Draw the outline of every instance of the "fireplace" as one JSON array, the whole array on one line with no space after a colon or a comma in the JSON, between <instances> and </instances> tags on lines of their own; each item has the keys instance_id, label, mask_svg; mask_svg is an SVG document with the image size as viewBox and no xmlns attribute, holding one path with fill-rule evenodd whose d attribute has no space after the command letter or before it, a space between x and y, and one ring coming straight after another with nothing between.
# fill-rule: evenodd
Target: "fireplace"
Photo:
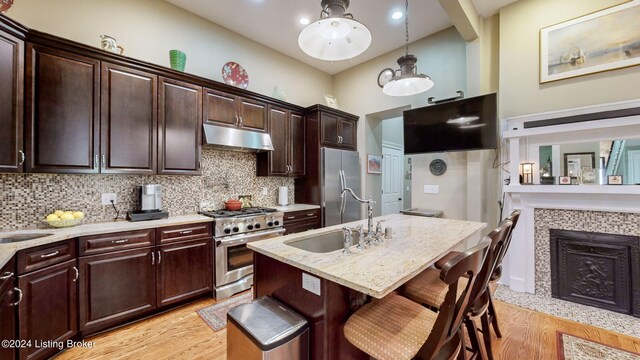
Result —
<instances>
[{"instance_id":1,"label":"fireplace","mask_svg":"<svg viewBox=\"0 0 640 360\"><path fill-rule=\"evenodd\" d=\"M634 236L568 230L550 229L551 291L553 297L565 300L640 317L640 237Z\"/></svg>"}]
</instances>

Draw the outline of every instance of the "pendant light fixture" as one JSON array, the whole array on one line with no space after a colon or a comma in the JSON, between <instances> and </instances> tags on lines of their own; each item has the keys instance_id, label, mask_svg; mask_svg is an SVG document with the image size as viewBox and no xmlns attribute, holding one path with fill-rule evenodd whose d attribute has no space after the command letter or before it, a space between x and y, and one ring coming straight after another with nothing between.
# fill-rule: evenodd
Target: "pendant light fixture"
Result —
<instances>
[{"instance_id":1,"label":"pendant light fixture","mask_svg":"<svg viewBox=\"0 0 640 360\"><path fill-rule=\"evenodd\" d=\"M349 0L321 0L322 12L321 10L320 19L310 24L303 29L299 36L298 41L300 48L308 55L321 60L334 61L350 59L364 52L369 46L371 42L371 34L365 25L353 19L352 15L346 12L350 2Z\"/></svg>"},{"instance_id":2,"label":"pendant light fixture","mask_svg":"<svg viewBox=\"0 0 640 360\"><path fill-rule=\"evenodd\" d=\"M416 65L417 57L413 55L409 54L409 31L408 14L409 5L408 0L406 0L405 21L405 30L406 38L405 49L406 53L396 61L401 68L394 71L394 77L384 84L383 89L383 93L390 96L408 96L418 94L428 90L432 88L434 84L430 77L426 75L418 73Z\"/></svg>"}]
</instances>

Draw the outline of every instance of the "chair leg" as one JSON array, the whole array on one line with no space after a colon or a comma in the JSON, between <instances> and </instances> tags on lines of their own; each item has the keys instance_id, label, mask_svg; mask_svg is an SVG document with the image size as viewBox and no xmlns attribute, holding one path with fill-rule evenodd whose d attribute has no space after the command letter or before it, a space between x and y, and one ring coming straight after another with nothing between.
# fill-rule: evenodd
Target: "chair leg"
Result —
<instances>
[{"instance_id":1,"label":"chair leg","mask_svg":"<svg viewBox=\"0 0 640 360\"><path fill-rule=\"evenodd\" d=\"M484 345L486 352L488 360L493 360L492 348L491 343L491 333L489 320L488 315L486 310L481 316L481 320L482 332L484 341Z\"/></svg>"},{"instance_id":2,"label":"chair leg","mask_svg":"<svg viewBox=\"0 0 640 360\"><path fill-rule=\"evenodd\" d=\"M483 343L479 341L478 334L478 329L475 323L471 318L467 317L464 321L466 326L469 339L471 343L471 347L474 351L474 358L479 358L483 360L492 360L488 358L485 347Z\"/></svg>"},{"instance_id":3,"label":"chair leg","mask_svg":"<svg viewBox=\"0 0 640 360\"><path fill-rule=\"evenodd\" d=\"M461 348L459 353L458 354L457 359L460 360L467 360L466 345L464 334L464 330L461 326L458 332L458 336L460 337L461 344Z\"/></svg>"},{"instance_id":4,"label":"chair leg","mask_svg":"<svg viewBox=\"0 0 640 360\"><path fill-rule=\"evenodd\" d=\"M495 309L491 295L489 295L489 302L488 311L489 315L491 318L491 323L496 334L498 338L502 338L502 336L498 323L497 315ZM487 326L487 330L490 331L488 327Z\"/></svg>"}]
</instances>

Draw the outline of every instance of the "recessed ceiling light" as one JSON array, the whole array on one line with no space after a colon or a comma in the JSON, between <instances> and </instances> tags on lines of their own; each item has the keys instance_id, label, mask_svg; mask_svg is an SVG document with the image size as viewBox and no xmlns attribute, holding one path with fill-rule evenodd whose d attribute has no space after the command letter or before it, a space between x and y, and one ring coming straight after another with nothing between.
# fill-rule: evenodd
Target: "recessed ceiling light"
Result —
<instances>
[{"instance_id":1,"label":"recessed ceiling light","mask_svg":"<svg viewBox=\"0 0 640 360\"><path fill-rule=\"evenodd\" d=\"M311 22L310 21L308 18L304 17L301 17L303 18L300 18L299 22L301 22L299 23L303 25L307 25Z\"/></svg>"},{"instance_id":2,"label":"recessed ceiling light","mask_svg":"<svg viewBox=\"0 0 640 360\"><path fill-rule=\"evenodd\" d=\"M393 13L391 17L395 20L399 19L403 17L403 13L401 11L397 11Z\"/></svg>"}]
</instances>

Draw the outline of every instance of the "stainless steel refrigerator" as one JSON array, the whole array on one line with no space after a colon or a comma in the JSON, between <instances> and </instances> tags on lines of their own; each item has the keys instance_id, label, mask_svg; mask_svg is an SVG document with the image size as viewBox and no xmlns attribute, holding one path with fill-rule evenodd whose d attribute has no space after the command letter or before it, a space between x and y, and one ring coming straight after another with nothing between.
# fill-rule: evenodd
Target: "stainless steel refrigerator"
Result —
<instances>
[{"instance_id":1,"label":"stainless steel refrigerator","mask_svg":"<svg viewBox=\"0 0 640 360\"><path fill-rule=\"evenodd\" d=\"M340 194L342 187L341 181L344 182L344 186L352 189L358 196L362 197L360 179L360 174L359 153L355 151L341 150L329 148L321 148L321 160L322 164L321 171L321 203L324 208L324 221L323 226L329 226L356 221L362 219L362 205L358 202L349 194L345 192L346 203L345 212L340 214L341 199ZM344 175L343 181L340 175L341 171Z\"/></svg>"}]
</instances>

